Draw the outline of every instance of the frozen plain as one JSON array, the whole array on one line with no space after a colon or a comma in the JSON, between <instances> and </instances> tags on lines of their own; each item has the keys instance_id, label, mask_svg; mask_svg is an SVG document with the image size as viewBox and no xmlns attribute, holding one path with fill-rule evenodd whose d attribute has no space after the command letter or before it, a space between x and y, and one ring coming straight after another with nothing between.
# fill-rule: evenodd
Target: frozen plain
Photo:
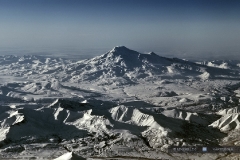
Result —
<instances>
[{"instance_id":1,"label":"frozen plain","mask_svg":"<svg viewBox=\"0 0 240 160\"><path fill-rule=\"evenodd\" d=\"M217 61L192 62L176 58L170 58L162 57L154 53L142 54L122 46L118 46L104 54L91 59L76 61L58 58L50 58L29 55L23 56L0 56L0 63L0 112L0 154L1 158L34 159L134 159L228 159L238 158L238 154L171 154L166 151L169 146L236 145L240 145L239 133L240 129L239 107L240 89L240 61Z\"/></svg>"}]
</instances>

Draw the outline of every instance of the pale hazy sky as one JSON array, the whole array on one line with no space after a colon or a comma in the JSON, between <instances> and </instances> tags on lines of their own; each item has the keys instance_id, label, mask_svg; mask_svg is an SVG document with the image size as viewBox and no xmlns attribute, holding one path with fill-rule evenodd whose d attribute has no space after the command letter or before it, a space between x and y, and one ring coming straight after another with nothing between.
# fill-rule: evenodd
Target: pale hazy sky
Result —
<instances>
[{"instance_id":1,"label":"pale hazy sky","mask_svg":"<svg viewBox=\"0 0 240 160\"><path fill-rule=\"evenodd\" d=\"M147 51L154 51L161 54L172 56L185 55L191 57L202 55L208 56L227 55L240 56L240 0L0 0L0 50L1 54L8 51L16 49L22 52L47 52L64 53L71 52L77 54L85 50L89 55L93 50L106 51L118 45L124 45L129 48L142 52Z\"/></svg>"}]
</instances>

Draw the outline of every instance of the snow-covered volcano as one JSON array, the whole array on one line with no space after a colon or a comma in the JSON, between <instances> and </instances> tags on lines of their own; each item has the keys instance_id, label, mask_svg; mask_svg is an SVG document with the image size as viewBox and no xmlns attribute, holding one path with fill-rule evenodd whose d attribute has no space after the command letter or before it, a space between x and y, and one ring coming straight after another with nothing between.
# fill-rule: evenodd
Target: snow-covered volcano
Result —
<instances>
[{"instance_id":1,"label":"snow-covered volcano","mask_svg":"<svg viewBox=\"0 0 240 160\"><path fill-rule=\"evenodd\" d=\"M68 70L68 73L72 73L73 76L72 79L74 81L91 80L110 79L120 77L121 81L125 82L129 80L135 81L141 79L152 77L157 75L162 76L182 77L191 76L204 79L215 78L220 76L227 77L232 77L239 76L238 72L236 71L233 73L228 70L219 68L211 67L179 59L175 58L172 59L160 56L152 52L148 54L143 54L129 49L124 46L117 46L108 52L100 56L98 56L89 60L80 61L71 66L72 69Z\"/></svg>"},{"instance_id":2,"label":"snow-covered volcano","mask_svg":"<svg viewBox=\"0 0 240 160\"><path fill-rule=\"evenodd\" d=\"M144 78L153 74L161 74L169 71L167 70L170 70L166 67L170 67L172 63L169 59L161 57L153 53L147 54L142 54L138 52L129 49L123 46L118 46L120 47L114 47L113 49L106 53L102 55L89 60L84 61L80 61L77 65L78 73L88 76L94 75L95 77L94 78L122 77L137 78Z\"/></svg>"}]
</instances>

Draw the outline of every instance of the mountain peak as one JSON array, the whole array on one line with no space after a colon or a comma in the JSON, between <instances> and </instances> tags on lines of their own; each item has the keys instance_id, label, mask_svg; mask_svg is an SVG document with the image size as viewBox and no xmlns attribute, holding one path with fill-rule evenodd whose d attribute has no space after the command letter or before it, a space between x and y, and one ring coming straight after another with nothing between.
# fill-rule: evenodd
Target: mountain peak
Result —
<instances>
[{"instance_id":1,"label":"mountain peak","mask_svg":"<svg viewBox=\"0 0 240 160\"><path fill-rule=\"evenodd\" d=\"M152 55L157 55L157 54L153 52L150 52L147 54Z\"/></svg>"},{"instance_id":2,"label":"mountain peak","mask_svg":"<svg viewBox=\"0 0 240 160\"><path fill-rule=\"evenodd\" d=\"M115 46L114 49L129 49L127 47L123 46Z\"/></svg>"},{"instance_id":3,"label":"mountain peak","mask_svg":"<svg viewBox=\"0 0 240 160\"><path fill-rule=\"evenodd\" d=\"M124 46L118 46L114 47L111 51L112 52L117 52L127 51L131 50Z\"/></svg>"},{"instance_id":4,"label":"mountain peak","mask_svg":"<svg viewBox=\"0 0 240 160\"><path fill-rule=\"evenodd\" d=\"M113 53L114 55L118 54L116 55L124 55L135 54L139 54L139 53L124 46L118 46L114 47L112 50L111 49L109 53Z\"/></svg>"}]
</instances>

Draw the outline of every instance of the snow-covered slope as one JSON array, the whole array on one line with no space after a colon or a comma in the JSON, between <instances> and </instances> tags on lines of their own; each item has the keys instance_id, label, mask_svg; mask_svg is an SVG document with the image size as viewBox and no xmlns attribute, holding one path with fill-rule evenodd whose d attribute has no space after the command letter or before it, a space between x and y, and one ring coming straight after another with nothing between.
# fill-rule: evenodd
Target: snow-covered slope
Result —
<instances>
[{"instance_id":1,"label":"snow-covered slope","mask_svg":"<svg viewBox=\"0 0 240 160\"><path fill-rule=\"evenodd\" d=\"M226 69L238 69L239 71L240 67L239 69L240 65L240 62L236 60L235 61L233 60L212 60L214 61L210 61L196 62L199 64L205 65L207 66L219 68Z\"/></svg>"},{"instance_id":2,"label":"snow-covered slope","mask_svg":"<svg viewBox=\"0 0 240 160\"><path fill-rule=\"evenodd\" d=\"M69 153L66 153L59 157L53 160L84 160L86 159L82 157L77 155L72 152L67 152Z\"/></svg>"},{"instance_id":3,"label":"snow-covered slope","mask_svg":"<svg viewBox=\"0 0 240 160\"><path fill-rule=\"evenodd\" d=\"M125 83L129 83L129 79L144 78L150 76L155 73L163 73L168 71L164 66L172 64L171 62L164 58L158 56L154 54L141 54L135 51L129 49L125 47L121 46L122 47L116 47L107 53L89 60L77 62L73 68L70 72L74 71L73 75L72 80L87 80L85 79L79 79L85 77L89 80L105 80L107 84L108 81L112 81Z\"/></svg>"},{"instance_id":4,"label":"snow-covered slope","mask_svg":"<svg viewBox=\"0 0 240 160\"><path fill-rule=\"evenodd\" d=\"M102 55L89 60L81 61L72 66L69 72L72 72L72 81L93 80L105 80L101 83L112 83L123 82L118 85L129 83L129 79L135 81L141 79L152 77L157 75L164 76L176 76L184 78L186 76L192 76L199 77L205 80L210 78L225 77L239 77L239 73L237 71L233 73L225 70L221 68L215 68L215 66L210 66L210 67L203 65L175 58L172 59L168 58L162 57L152 52L148 54L143 54L129 49L123 46L119 46L114 48L105 54Z\"/></svg>"},{"instance_id":5,"label":"snow-covered slope","mask_svg":"<svg viewBox=\"0 0 240 160\"><path fill-rule=\"evenodd\" d=\"M217 114L222 115L222 117L216 121L211 124L210 126L215 127L213 128L218 128L222 131L225 132L233 130L237 130L240 129L240 113L239 111L240 107L238 106L239 107L235 107L227 109L220 110Z\"/></svg>"},{"instance_id":6,"label":"snow-covered slope","mask_svg":"<svg viewBox=\"0 0 240 160\"><path fill-rule=\"evenodd\" d=\"M19 154L32 158L71 159L82 157L89 158L122 156L130 159L134 157L151 158L161 157L172 160L176 156L166 152L169 146L198 145L218 145L223 138L229 137L228 133L239 130L239 82L240 74L234 61L235 67L228 62L195 63L175 58L166 58L153 53L144 54L134 51L123 46L118 46L104 54L88 60L73 61L57 58L26 55L27 56L0 56L0 152L3 155L11 158ZM185 158L178 154L176 159Z\"/></svg>"}]
</instances>

